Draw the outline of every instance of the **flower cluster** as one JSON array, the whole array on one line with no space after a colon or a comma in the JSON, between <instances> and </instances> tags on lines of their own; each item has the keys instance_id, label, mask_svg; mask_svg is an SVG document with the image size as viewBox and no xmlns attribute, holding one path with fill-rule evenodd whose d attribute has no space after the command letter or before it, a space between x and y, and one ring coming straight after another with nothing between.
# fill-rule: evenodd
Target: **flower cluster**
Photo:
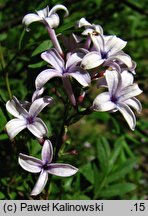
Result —
<instances>
[{"instance_id":1,"label":"flower cluster","mask_svg":"<svg viewBox=\"0 0 148 216\"><path fill-rule=\"evenodd\" d=\"M43 190L48 178L48 174L51 174L64 177L74 175L78 170L74 167L68 164L56 163L52 163L53 153L53 148L48 136L48 129L44 122L38 116L41 111L47 106L53 105L54 98L47 96L41 96L44 92L44 87L47 82L52 82L52 79L56 77L60 78L62 82L63 88L73 109L77 111L79 104L83 101L86 96L85 92L87 88L91 87L91 83L95 82L98 89L104 87L106 90L95 97L90 107L84 107L85 110L101 112L114 112L119 111L123 116L131 129L134 130L136 123L136 118L131 108L135 109L139 114L142 108L139 100L134 97L142 93L141 89L134 83L134 79L136 64L129 55L122 50L126 46L127 42L114 35L104 35L102 26L89 23L85 18L81 18L76 24L76 27L82 29L81 37L73 33L68 37L64 36L60 37L60 42L54 30L59 25L60 21L59 15L57 13L58 10L64 10L66 17L69 14L67 8L60 4L55 6L50 10L48 6L42 10L37 11L36 14L31 13L26 15L23 19L24 26L25 24L27 31L30 24L37 21L42 22L46 28L53 46L53 47L41 54L41 57L50 67L38 74L35 80L35 85L36 89L33 94L31 102L19 102L15 95L6 105L7 110L15 117L6 124L6 130L11 140L20 132L26 128L41 142L43 143L42 152L42 160L37 159L20 153L19 158L19 163L23 169L33 173L40 173L39 179L30 195L37 195ZM74 90L78 88L81 89L81 93L77 96ZM57 153L61 146L58 148Z\"/></svg>"}]
</instances>

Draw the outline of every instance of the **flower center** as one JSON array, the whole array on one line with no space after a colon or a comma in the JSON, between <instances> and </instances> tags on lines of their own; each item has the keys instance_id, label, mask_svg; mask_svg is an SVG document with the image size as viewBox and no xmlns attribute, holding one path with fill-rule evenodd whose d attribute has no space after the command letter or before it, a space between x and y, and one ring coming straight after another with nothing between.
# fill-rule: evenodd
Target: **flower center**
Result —
<instances>
[{"instance_id":1,"label":"flower center","mask_svg":"<svg viewBox=\"0 0 148 216\"><path fill-rule=\"evenodd\" d=\"M43 168L44 170L48 170L49 169L46 163L45 165L44 163Z\"/></svg>"},{"instance_id":2,"label":"flower center","mask_svg":"<svg viewBox=\"0 0 148 216\"><path fill-rule=\"evenodd\" d=\"M115 96L112 96L111 99L112 102L116 104L118 100Z\"/></svg>"},{"instance_id":3,"label":"flower center","mask_svg":"<svg viewBox=\"0 0 148 216\"><path fill-rule=\"evenodd\" d=\"M33 124L34 122L34 118L32 116L28 116L30 117L27 117L27 124Z\"/></svg>"},{"instance_id":4,"label":"flower center","mask_svg":"<svg viewBox=\"0 0 148 216\"><path fill-rule=\"evenodd\" d=\"M102 59L107 59L108 57L108 56L107 52L101 51L101 55Z\"/></svg>"}]
</instances>

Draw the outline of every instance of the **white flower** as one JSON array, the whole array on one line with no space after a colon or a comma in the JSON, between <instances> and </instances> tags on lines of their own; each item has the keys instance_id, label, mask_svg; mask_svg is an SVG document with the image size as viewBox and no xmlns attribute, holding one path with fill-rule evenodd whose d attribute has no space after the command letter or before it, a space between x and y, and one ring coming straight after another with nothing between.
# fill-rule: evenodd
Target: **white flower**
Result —
<instances>
[{"instance_id":1,"label":"white flower","mask_svg":"<svg viewBox=\"0 0 148 216\"><path fill-rule=\"evenodd\" d=\"M68 16L68 11L66 7L60 4L57 5L55 5L50 11L48 6L45 8L41 10L35 12L38 14L32 13L28 13L30 14L25 15L22 21L23 24L27 27L33 22L39 21L44 23L46 25L50 27L51 28L56 28L59 24L60 20L58 14L57 15L56 11L61 9L65 11L65 16ZM25 29L29 31L29 29L27 28Z\"/></svg>"},{"instance_id":2,"label":"white flower","mask_svg":"<svg viewBox=\"0 0 148 216\"><path fill-rule=\"evenodd\" d=\"M133 83L133 75L127 71L124 71L121 73L115 70L111 71L106 70L108 71L105 72L105 76L108 88L108 92L104 92L98 95L95 99L92 106L93 110L98 111L113 111L111 112L119 111L121 112L128 124L131 129L134 130L136 123L136 119L134 114L130 107L134 108L136 111L140 113L142 108L141 105L140 101L134 97L142 93L141 89L139 88L137 84Z\"/></svg>"},{"instance_id":3,"label":"white flower","mask_svg":"<svg viewBox=\"0 0 148 216\"><path fill-rule=\"evenodd\" d=\"M30 106L29 111L26 110L23 106L17 99L17 98L13 96L13 99L7 102L6 104L6 108L15 118L9 121L6 125L6 130L10 139L12 139L20 132L24 129L26 128L35 136L40 139L47 136L48 130L45 124L41 119L37 117L38 115L42 110L44 108L48 105L53 103L53 99L52 98L47 96L45 97L34 100L31 104L27 103L27 106Z\"/></svg>"},{"instance_id":4,"label":"white flower","mask_svg":"<svg viewBox=\"0 0 148 216\"><path fill-rule=\"evenodd\" d=\"M55 77L59 77L62 79L63 85L68 95L70 100L75 107L76 103L75 97L73 92L71 83L69 77L71 77L78 81L82 86L87 87L90 83L91 81L89 73L81 68L79 65L82 59L85 54L85 52L79 52L73 53L69 56L68 57L67 61L64 61L63 59L58 53L55 49L51 49L47 51L42 53L41 56L43 59L44 60L49 63L52 67L51 69L47 69L41 72L37 77L35 82L36 88L37 89L39 89L43 87L46 82Z\"/></svg>"},{"instance_id":5,"label":"white flower","mask_svg":"<svg viewBox=\"0 0 148 216\"><path fill-rule=\"evenodd\" d=\"M103 34L103 30L101 26L99 25L92 24L88 22L85 18L81 18L77 23L77 26L78 28L85 27L85 29L82 33L82 35L87 35L89 34L94 35Z\"/></svg>"},{"instance_id":6,"label":"white flower","mask_svg":"<svg viewBox=\"0 0 148 216\"><path fill-rule=\"evenodd\" d=\"M51 142L49 140L45 140L42 150L42 160L26 155L20 153L19 155L19 159L18 160L21 167L27 171L33 173L40 173L40 175L37 182L34 187L31 193L31 195L35 196L42 192L47 182L48 178L48 174L50 174L62 177L68 177L73 175L79 170L71 165L60 163L51 163L53 156L53 150Z\"/></svg>"}]
</instances>

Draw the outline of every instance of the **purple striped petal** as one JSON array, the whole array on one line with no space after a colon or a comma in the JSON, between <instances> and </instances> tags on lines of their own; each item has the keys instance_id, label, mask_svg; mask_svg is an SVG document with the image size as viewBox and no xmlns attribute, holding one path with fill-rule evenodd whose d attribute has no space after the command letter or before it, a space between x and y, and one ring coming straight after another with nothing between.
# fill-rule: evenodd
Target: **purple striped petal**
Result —
<instances>
[{"instance_id":1,"label":"purple striped petal","mask_svg":"<svg viewBox=\"0 0 148 216\"><path fill-rule=\"evenodd\" d=\"M51 79L55 77L61 77L62 75L61 73L53 69L49 69L42 71L37 77L35 81L35 82L36 89L39 89L43 87L44 85L45 84Z\"/></svg>"},{"instance_id":2,"label":"purple striped petal","mask_svg":"<svg viewBox=\"0 0 148 216\"><path fill-rule=\"evenodd\" d=\"M39 177L31 193L31 196L36 196L41 193L45 186L47 182L48 178L48 173L47 172L42 170L42 172L41 172Z\"/></svg>"},{"instance_id":3,"label":"purple striped petal","mask_svg":"<svg viewBox=\"0 0 148 216\"><path fill-rule=\"evenodd\" d=\"M133 84L128 86L123 89L118 93L120 98L119 99L119 100L117 101L122 102L126 100L136 96L142 93L142 90L137 86L139 85L135 83Z\"/></svg>"},{"instance_id":4,"label":"purple striped petal","mask_svg":"<svg viewBox=\"0 0 148 216\"><path fill-rule=\"evenodd\" d=\"M104 93L99 94L95 99L93 102L93 107L92 105L93 110L98 111L111 111L115 109L116 109L116 104L112 102L110 96L109 92L102 92Z\"/></svg>"},{"instance_id":5,"label":"purple striped petal","mask_svg":"<svg viewBox=\"0 0 148 216\"><path fill-rule=\"evenodd\" d=\"M19 119L15 118L11 120L6 124L5 128L6 126L6 130L10 139L12 139L20 132L24 129L26 128L26 119Z\"/></svg>"},{"instance_id":6,"label":"purple striped petal","mask_svg":"<svg viewBox=\"0 0 148 216\"><path fill-rule=\"evenodd\" d=\"M134 79L133 74L132 74L129 72L125 70L125 72L124 70L121 74L122 80L122 89L128 86L133 84Z\"/></svg>"},{"instance_id":7,"label":"purple striped petal","mask_svg":"<svg viewBox=\"0 0 148 216\"><path fill-rule=\"evenodd\" d=\"M48 132L48 129L43 121L39 118L35 118L34 122L32 124L28 124L27 127L30 132L36 137L40 139L42 139L42 138L47 136Z\"/></svg>"},{"instance_id":8,"label":"purple striped petal","mask_svg":"<svg viewBox=\"0 0 148 216\"><path fill-rule=\"evenodd\" d=\"M126 46L127 42L119 38L114 35L112 36L104 36L105 44L105 49L107 52L109 56L110 56L120 51Z\"/></svg>"},{"instance_id":9,"label":"purple striped petal","mask_svg":"<svg viewBox=\"0 0 148 216\"><path fill-rule=\"evenodd\" d=\"M139 100L134 97L130 99L129 99L123 102L125 103L129 106L133 108L139 113L141 113L142 109L142 106Z\"/></svg>"},{"instance_id":10,"label":"purple striped petal","mask_svg":"<svg viewBox=\"0 0 148 216\"><path fill-rule=\"evenodd\" d=\"M51 49L47 51L42 53L41 56L43 60L47 62L55 69L60 73L64 72L63 71L64 65L64 61L57 51L55 50L57 49Z\"/></svg>"},{"instance_id":11,"label":"purple striped petal","mask_svg":"<svg viewBox=\"0 0 148 216\"><path fill-rule=\"evenodd\" d=\"M81 67L76 66L78 67L72 68L76 71L75 72L67 73L68 74L79 82L82 86L87 87L91 82L91 78L89 74L90 73L88 73L84 71L81 71L83 70L79 68Z\"/></svg>"},{"instance_id":12,"label":"purple striped petal","mask_svg":"<svg viewBox=\"0 0 148 216\"><path fill-rule=\"evenodd\" d=\"M41 89L39 89L35 90L35 91L32 96L32 102L37 99L40 98L43 93L45 89L43 86Z\"/></svg>"},{"instance_id":13,"label":"purple striped petal","mask_svg":"<svg viewBox=\"0 0 148 216\"><path fill-rule=\"evenodd\" d=\"M108 87L110 94L110 95L114 95L121 87L121 76L120 72L118 72L115 70L109 71L111 70L106 70L105 75L108 86Z\"/></svg>"},{"instance_id":14,"label":"purple striped petal","mask_svg":"<svg viewBox=\"0 0 148 216\"><path fill-rule=\"evenodd\" d=\"M81 67L87 70L90 69L100 66L104 61L104 59L102 59L99 53L95 51L91 52L85 55L83 59L82 58Z\"/></svg>"},{"instance_id":15,"label":"purple striped petal","mask_svg":"<svg viewBox=\"0 0 148 216\"><path fill-rule=\"evenodd\" d=\"M131 57L123 52L118 52L120 53L116 53L116 54L109 57L110 60L118 60L127 66L129 70L132 68L133 68L133 63Z\"/></svg>"},{"instance_id":16,"label":"purple striped petal","mask_svg":"<svg viewBox=\"0 0 148 216\"><path fill-rule=\"evenodd\" d=\"M14 117L20 118L18 119L23 119L29 115L27 111L23 108L21 104L14 95L13 97L14 98L6 103L6 108L10 114L11 113Z\"/></svg>"},{"instance_id":17,"label":"purple striped petal","mask_svg":"<svg viewBox=\"0 0 148 216\"><path fill-rule=\"evenodd\" d=\"M42 161L33 157L25 155L25 154L20 153L19 156L18 161L21 167L25 170L32 173L37 173L41 172L42 168L41 169L42 165Z\"/></svg>"},{"instance_id":18,"label":"purple striped petal","mask_svg":"<svg viewBox=\"0 0 148 216\"><path fill-rule=\"evenodd\" d=\"M44 164L51 163L53 156L53 150L51 142L49 140L45 140L42 150L42 163Z\"/></svg>"},{"instance_id":19,"label":"purple striped petal","mask_svg":"<svg viewBox=\"0 0 148 216\"><path fill-rule=\"evenodd\" d=\"M118 109L121 113L125 119L132 131L133 130L135 129L136 122L136 119L134 114L132 110L131 110L129 106L124 103L118 103L117 107Z\"/></svg>"},{"instance_id":20,"label":"purple striped petal","mask_svg":"<svg viewBox=\"0 0 148 216\"><path fill-rule=\"evenodd\" d=\"M75 53L71 54L66 63L66 68L70 68L75 66L82 61L83 57L85 56L87 51L84 49L82 49L80 53L80 51Z\"/></svg>"},{"instance_id":21,"label":"purple striped petal","mask_svg":"<svg viewBox=\"0 0 148 216\"><path fill-rule=\"evenodd\" d=\"M73 166L68 164L56 163L55 164L53 163L49 165L48 168L47 172L50 174L63 177L68 177L73 175L79 170Z\"/></svg>"},{"instance_id":22,"label":"purple striped petal","mask_svg":"<svg viewBox=\"0 0 148 216\"><path fill-rule=\"evenodd\" d=\"M49 105L53 104L53 100L52 97L46 96L45 97L37 99L31 104L29 111L29 115L33 117L33 118L37 116L47 105Z\"/></svg>"}]
</instances>

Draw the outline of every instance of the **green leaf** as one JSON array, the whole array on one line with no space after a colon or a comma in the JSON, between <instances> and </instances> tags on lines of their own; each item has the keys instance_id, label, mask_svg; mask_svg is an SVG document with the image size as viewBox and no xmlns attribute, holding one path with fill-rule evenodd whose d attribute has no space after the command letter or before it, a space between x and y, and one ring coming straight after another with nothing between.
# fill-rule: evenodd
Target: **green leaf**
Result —
<instances>
[{"instance_id":1,"label":"green leaf","mask_svg":"<svg viewBox=\"0 0 148 216\"><path fill-rule=\"evenodd\" d=\"M92 167L91 163L87 163L87 164L81 167L80 170L81 174L91 183L93 184L94 182L94 176Z\"/></svg>"},{"instance_id":2,"label":"green leaf","mask_svg":"<svg viewBox=\"0 0 148 216\"><path fill-rule=\"evenodd\" d=\"M120 153L122 148L123 148L123 144L124 138L123 137L119 137L115 143L114 150L112 154L111 155L110 160L109 164L110 162L110 169L112 169L112 167L116 161L118 156L119 156Z\"/></svg>"},{"instance_id":3,"label":"green leaf","mask_svg":"<svg viewBox=\"0 0 148 216\"><path fill-rule=\"evenodd\" d=\"M49 49L50 47L51 49L51 45L52 45L50 40L46 40L44 41L33 51L32 56L33 57L43 52L44 51Z\"/></svg>"},{"instance_id":4,"label":"green leaf","mask_svg":"<svg viewBox=\"0 0 148 216\"><path fill-rule=\"evenodd\" d=\"M99 161L99 163L101 170L104 174L108 172L109 160L110 151L108 142L107 141L105 138L100 138L97 143L97 157Z\"/></svg>"},{"instance_id":5,"label":"green leaf","mask_svg":"<svg viewBox=\"0 0 148 216\"><path fill-rule=\"evenodd\" d=\"M79 193L75 193L72 197L71 195L71 199L74 200L90 200L90 198L84 194Z\"/></svg>"},{"instance_id":6,"label":"green leaf","mask_svg":"<svg viewBox=\"0 0 148 216\"><path fill-rule=\"evenodd\" d=\"M137 161L137 160L135 157L134 159L130 159L123 163L121 164L123 165L118 166L118 168L108 176L107 181L107 183L110 183L115 181L118 180L123 177L132 170Z\"/></svg>"},{"instance_id":7,"label":"green leaf","mask_svg":"<svg viewBox=\"0 0 148 216\"><path fill-rule=\"evenodd\" d=\"M4 114L3 113L1 109L0 110L0 133L3 129L4 131L5 124L6 126L7 121Z\"/></svg>"},{"instance_id":8,"label":"green leaf","mask_svg":"<svg viewBox=\"0 0 148 216\"><path fill-rule=\"evenodd\" d=\"M112 185L108 187L105 189L104 189L99 193L99 197L107 198L111 198L112 196L112 198L116 196L120 196L132 191L136 189L136 185L132 183L120 183L118 184Z\"/></svg>"},{"instance_id":9,"label":"green leaf","mask_svg":"<svg viewBox=\"0 0 148 216\"><path fill-rule=\"evenodd\" d=\"M0 200L5 199L5 195L1 192L0 193Z\"/></svg>"},{"instance_id":10,"label":"green leaf","mask_svg":"<svg viewBox=\"0 0 148 216\"><path fill-rule=\"evenodd\" d=\"M4 140L8 139L8 135L6 134L0 134L0 140Z\"/></svg>"},{"instance_id":11,"label":"green leaf","mask_svg":"<svg viewBox=\"0 0 148 216\"><path fill-rule=\"evenodd\" d=\"M39 68L40 68L46 65L47 63L44 61L42 61L40 62L28 65L29 68L34 68L32 69Z\"/></svg>"},{"instance_id":12,"label":"green leaf","mask_svg":"<svg viewBox=\"0 0 148 216\"><path fill-rule=\"evenodd\" d=\"M93 163L93 167L94 177L94 194L97 195L97 194L100 189L101 183L103 180L103 176L102 172L100 172L95 163Z\"/></svg>"}]
</instances>

